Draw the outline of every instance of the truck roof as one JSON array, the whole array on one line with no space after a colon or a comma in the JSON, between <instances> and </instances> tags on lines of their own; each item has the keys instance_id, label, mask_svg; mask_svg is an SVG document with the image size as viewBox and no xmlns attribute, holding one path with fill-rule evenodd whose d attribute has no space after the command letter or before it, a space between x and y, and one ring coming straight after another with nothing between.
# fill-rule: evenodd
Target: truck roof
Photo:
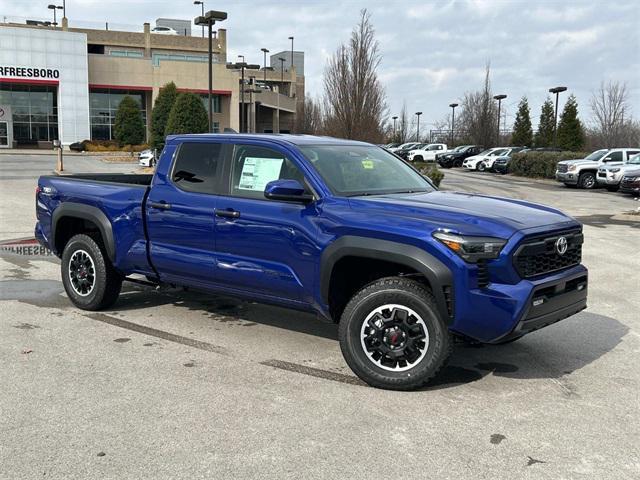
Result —
<instances>
[{"instance_id":1,"label":"truck roof","mask_svg":"<svg viewBox=\"0 0 640 480\"><path fill-rule=\"evenodd\" d=\"M187 134L171 135L167 136L167 143L175 143L180 141L197 139L216 140L230 140L234 141L251 140L265 140L280 144L307 145L365 145L370 146L370 143L324 136L320 136L297 134L256 134L207 133L203 134Z\"/></svg>"}]
</instances>

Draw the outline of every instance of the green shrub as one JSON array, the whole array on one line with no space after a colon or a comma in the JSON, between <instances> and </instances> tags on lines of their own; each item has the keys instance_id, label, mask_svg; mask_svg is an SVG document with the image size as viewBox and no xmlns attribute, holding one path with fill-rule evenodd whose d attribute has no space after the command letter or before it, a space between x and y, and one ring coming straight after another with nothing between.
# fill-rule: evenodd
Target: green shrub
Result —
<instances>
[{"instance_id":1,"label":"green shrub","mask_svg":"<svg viewBox=\"0 0 640 480\"><path fill-rule=\"evenodd\" d=\"M543 152L529 151L531 152L519 153L514 154L509 164L509 172L515 175L534 178L544 178L553 179L554 177L558 162L565 160L578 159L586 157L589 153L568 151L562 152Z\"/></svg>"},{"instance_id":2,"label":"green shrub","mask_svg":"<svg viewBox=\"0 0 640 480\"><path fill-rule=\"evenodd\" d=\"M441 182L444 177L444 173L434 164L419 168L419 170L422 174L426 176L437 186L439 186Z\"/></svg>"},{"instance_id":3,"label":"green shrub","mask_svg":"<svg viewBox=\"0 0 640 480\"><path fill-rule=\"evenodd\" d=\"M208 117L207 112L201 100L197 95L188 92L179 94L170 112L167 122L165 133L167 135L173 134L206 133L208 130Z\"/></svg>"},{"instance_id":4,"label":"green shrub","mask_svg":"<svg viewBox=\"0 0 640 480\"><path fill-rule=\"evenodd\" d=\"M167 122L172 108L178 95L175 83L171 81L161 88L152 110L151 119L151 146L160 152L164 146L165 134Z\"/></svg>"},{"instance_id":5,"label":"green shrub","mask_svg":"<svg viewBox=\"0 0 640 480\"><path fill-rule=\"evenodd\" d=\"M117 110L114 125L114 136L120 145L137 145L143 142L145 138L145 128L140 109L138 104L132 97L127 95L121 101Z\"/></svg>"}]
</instances>

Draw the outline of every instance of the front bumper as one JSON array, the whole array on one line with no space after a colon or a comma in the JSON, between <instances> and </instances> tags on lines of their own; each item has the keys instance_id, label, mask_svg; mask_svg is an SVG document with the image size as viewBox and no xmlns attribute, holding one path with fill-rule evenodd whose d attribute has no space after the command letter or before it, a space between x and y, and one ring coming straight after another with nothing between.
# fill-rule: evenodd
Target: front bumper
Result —
<instances>
[{"instance_id":1,"label":"front bumper","mask_svg":"<svg viewBox=\"0 0 640 480\"><path fill-rule=\"evenodd\" d=\"M601 185L614 186L619 185L620 181L621 181L622 175L618 175L611 173L606 172L605 176L601 176L599 171L596 176L597 183Z\"/></svg>"},{"instance_id":2,"label":"front bumper","mask_svg":"<svg viewBox=\"0 0 640 480\"><path fill-rule=\"evenodd\" d=\"M507 173L509 168L508 165L509 164L499 164L495 163L493 167L494 171L498 172L499 173Z\"/></svg>"},{"instance_id":3,"label":"front bumper","mask_svg":"<svg viewBox=\"0 0 640 480\"><path fill-rule=\"evenodd\" d=\"M627 185L623 184L621 184L619 191L619 192L623 193L640 194L640 185L636 184Z\"/></svg>"},{"instance_id":4,"label":"front bumper","mask_svg":"<svg viewBox=\"0 0 640 480\"><path fill-rule=\"evenodd\" d=\"M556 171L556 180L563 183L568 184L577 184L579 175L577 173L573 173L569 172L563 173Z\"/></svg>"},{"instance_id":5,"label":"front bumper","mask_svg":"<svg viewBox=\"0 0 640 480\"><path fill-rule=\"evenodd\" d=\"M583 265L578 265L549 275L537 280L522 280L513 285L509 284L491 283L486 288L471 288L466 295L456 295L455 318L450 330L483 343L500 343L512 338L518 337L566 318L586 308L587 297L588 271Z\"/></svg>"}]
</instances>

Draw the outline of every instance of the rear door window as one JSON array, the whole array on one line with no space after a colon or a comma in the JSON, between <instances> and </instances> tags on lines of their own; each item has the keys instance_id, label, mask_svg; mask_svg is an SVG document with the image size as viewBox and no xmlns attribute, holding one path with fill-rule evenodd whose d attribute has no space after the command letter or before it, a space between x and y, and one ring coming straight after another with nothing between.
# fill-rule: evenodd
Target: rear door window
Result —
<instances>
[{"instance_id":1,"label":"rear door window","mask_svg":"<svg viewBox=\"0 0 640 480\"><path fill-rule=\"evenodd\" d=\"M623 160L623 152L621 151L616 151L610 153L606 155L605 160L607 162L622 162Z\"/></svg>"},{"instance_id":2,"label":"rear door window","mask_svg":"<svg viewBox=\"0 0 640 480\"><path fill-rule=\"evenodd\" d=\"M193 142L191 143L184 143L180 145L171 175L172 182L179 188L186 191L200 193L214 194L219 192L220 180L222 170L223 158L223 144L208 142Z\"/></svg>"}]
</instances>

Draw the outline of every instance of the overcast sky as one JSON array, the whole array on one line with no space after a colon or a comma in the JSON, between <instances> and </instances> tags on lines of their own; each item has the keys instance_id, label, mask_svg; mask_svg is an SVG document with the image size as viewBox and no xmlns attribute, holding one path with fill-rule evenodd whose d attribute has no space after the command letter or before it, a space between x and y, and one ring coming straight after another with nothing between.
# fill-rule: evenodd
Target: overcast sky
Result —
<instances>
[{"instance_id":1,"label":"overcast sky","mask_svg":"<svg viewBox=\"0 0 640 480\"><path fill-rule=\"evenodd\" d=\"M326 60L340 43L347 40L362 8L368 8L380 42L382 61L379 73L388 95L389 115L397 114L405 100L409 112L422 111L421 126L439 120L450 112L448 104L459 99L464 92L481 86L485 64L490 61L493 92L506 94L507 124L511 124L520 96L529 97L534 125L548 88L564 84L577 96L581 117L588 121L590 114L588 103L592 91L603 81L616 80L626 82L630 91L634 115L640 118L640 1L515 1L493 0L441 1L313 0L257 1L239 0L214 2L205 0L207 9L223 10L229 13L229 19L222 24L228 31L229 60L235 60L238 54L246 54L248 62L262 64L261 46L275 52L291 48L287 37L295 35L295 49L305 51L305 70L308 94L319 95L322 91L322 74ZM157 17L190 19L200 13L192 0L67 0L67 13L71 26L93 22L96 27L108 23L135 26L138 30L146 20L153 25ZM48 18L50 13L45 7L54 0L0 0L0 17Z\"/></svg>"}]
</instances>

